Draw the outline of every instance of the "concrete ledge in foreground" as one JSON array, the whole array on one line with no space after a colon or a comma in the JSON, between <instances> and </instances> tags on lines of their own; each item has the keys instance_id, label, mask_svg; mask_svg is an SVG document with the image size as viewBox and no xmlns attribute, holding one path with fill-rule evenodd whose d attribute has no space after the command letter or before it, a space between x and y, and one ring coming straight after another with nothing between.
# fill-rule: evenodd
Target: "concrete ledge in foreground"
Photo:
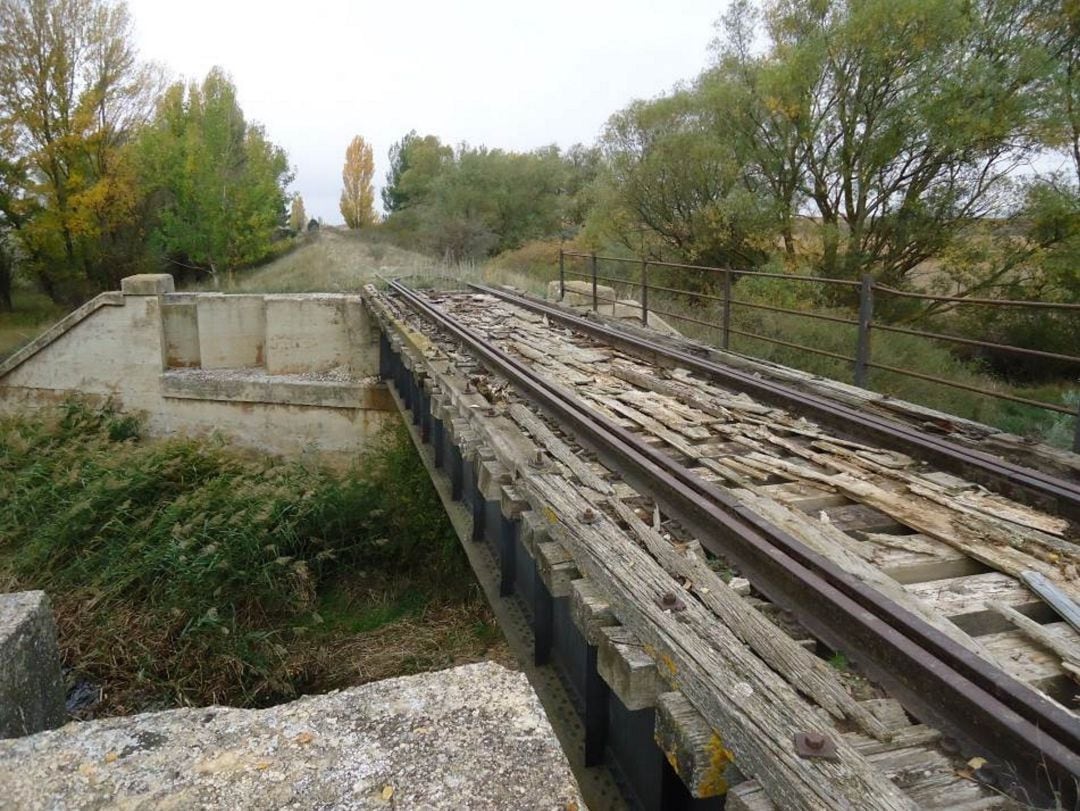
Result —
<instances>
[{"instance_id":1,"label":"concrete ledge in foreground","mask_svg":"<svg viewBox=\"0 0 1080 811\"><path fill-rule=\"evenodd\" d=\"M47 596L41 590L0 594L0 738L12 738L58 727L66 721L65 698L54 621ZM0 775L0 808L5 800L2 793L3 777Z\"/></svg>"},{"instance_id":2,"label":"concrete ledge in foreground","mask_svg":"<svg viewBox=\"0 0 1080 811\"><path fill-rule=\"evenodd\" d=\"M433 673L393 679L260 710L221 708L183 709L82 723L0 743L0 801L22 809L92 809L120 807L217 808L325 808L358 809L418 808L553 809L572 811L584 808L570 768L536 696L523 674L486 662Z\"/></svg>"}]
</instances>

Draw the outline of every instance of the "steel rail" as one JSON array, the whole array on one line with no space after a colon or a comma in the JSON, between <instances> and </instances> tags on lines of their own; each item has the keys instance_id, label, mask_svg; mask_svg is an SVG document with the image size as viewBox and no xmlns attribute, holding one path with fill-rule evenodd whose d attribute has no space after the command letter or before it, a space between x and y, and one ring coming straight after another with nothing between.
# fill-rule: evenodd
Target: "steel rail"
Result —
<instances>
[{"instance_id":1,"label":"steel rail","mask_svg":"<svg viewBox=\"0 0 1080 811\"><path fill-rule=\"evenodd\" d=\"M831 646L851 652L869 675L884 685L927 722L937 724L1015 768L1031 789L1061 792L1073 803L1080 774L1080 723L1071 713L961 646L921 619L748 509L726 491L696 476L673 457L642 442L640 438L589 408L574 395L550 383L405 285L395 282L390 286L411 308L468 349L488 370L507 379L601 456L641 492L651 495L665 511L681 520L713 552L726 558L778 605L796 612L802 624Z\"/></svg>"},{"instance_id":2,"label":"steel rail","mask_svg":"<svg viewBox=\"0 0 1080 811\"><path fill-rule=\"evenodd\" d=\"M482 284L471 283L469 287L547 316L572 328L611 343L654 357L660 356L715 380L743 391L758 399L805 414L842 432L868 438L933 462L944 469L1037 507L1054 510L1065 517L1080 522L1080 483L1075 483L924 432L915 427L869 413L833 400L711 361L697 355L643 338L593 319L588 319L542 301Z\"/></svg>"}]
</instances>

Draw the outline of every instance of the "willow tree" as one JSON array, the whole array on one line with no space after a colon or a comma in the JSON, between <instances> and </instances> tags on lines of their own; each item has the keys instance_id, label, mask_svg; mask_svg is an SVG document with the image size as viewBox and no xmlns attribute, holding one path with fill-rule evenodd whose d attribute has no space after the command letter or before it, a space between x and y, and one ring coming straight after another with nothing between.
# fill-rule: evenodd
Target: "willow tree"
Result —
<instances>
[{"instance_id":1,"label":"willow tree","mask_svg":"<svg viewBox=\"0 0 1080 811\"><path fill-rule=\"evenodd\" d=\"M342 176L343 187L339 204L340 210L347 226L351 229L356 229L373 224L375 220L373 183L374 165L372 147L358 134L352 140L347 148Z\"/></svg>"}]
</instances>

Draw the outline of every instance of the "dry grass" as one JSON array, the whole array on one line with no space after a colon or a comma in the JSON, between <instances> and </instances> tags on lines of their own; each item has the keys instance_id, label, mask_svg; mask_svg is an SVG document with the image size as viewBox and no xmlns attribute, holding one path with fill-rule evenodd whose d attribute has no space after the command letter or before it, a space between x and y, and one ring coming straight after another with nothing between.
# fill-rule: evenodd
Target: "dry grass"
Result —
<instances>
[{"instance_id":1,"label":"dry grass","mask_svg":"<svg viewBox=\"0 0 1080 811\"><path fill-rule=\"evenodd\" d=\"M141 440L138 420L74 403L33 417L0 419L0 582L3 590L45 589L54 601L63 658L78 678L103 687L96 715L215 703L262 707L306 692L471 661L499 651L499 635L454 532L404 429L389 431L353 472L346 473L250 453L240 454L215 441Z\"/></svg>"},{"instance_id":2,"label":"dry grass","mask_svg":"<svg viewBox=\"0 0 1080 811\"><path fill-rule=\"evenodd\" d=\"M263 292L274 293L327 292L342 293L357 292L366 284L375 280L377 274L385 276L410 275L430 267L434 263L427 257L374 240L371 235L340 228L324 227L309 242L264 266L236 273L231 282L226 279L218 289L207 281L192 288L200 290L219 289L223 292Z\"/></svg>"}]
</instances>

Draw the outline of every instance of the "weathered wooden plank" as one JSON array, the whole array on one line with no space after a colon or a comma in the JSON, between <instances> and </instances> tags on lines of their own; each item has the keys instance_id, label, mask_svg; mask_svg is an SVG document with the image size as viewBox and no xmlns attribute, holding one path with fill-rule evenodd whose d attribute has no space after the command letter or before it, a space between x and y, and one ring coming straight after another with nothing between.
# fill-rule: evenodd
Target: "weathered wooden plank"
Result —
<instances>
[{"instance_id":1,"label":"weathered wooden plank","mask_svg":"<svg viewBox=\"0 0 1080 811\"><path fill-rule=\"evenodd\" d=\"M900 523L955 547L999 571L1018 577L1023 571L1034 570L1049 578L1072 598L1076 592L1076 583L1064 580L1071 570L1073 578L1080 559L1073 548L1072 553L1061 549L1057 540L1031 530L995 524L991 518L969 513L959 514L938 503L939 495L935 492L910 483L908 493L901 494L890 492L846 473L823 474L806 466L768 457L758 453L750 453L741 460L744 464L755 465L774 472L782 472L797 480L820 483L833 488L852 499L874 507L891 516Z\"/></svg>"},{"instance_id":2,"label":"weathered wooden plank","mask_svg":"<svg viewBox=\"0 0 1080 811\"><path fill-rule=\"evenodd\" d=\"M865 545L854 540L830 525L822 523L799 511L760 496L750 491L736 491L737 495L753 510L779 528L783 529L857 578L873 586L895 602L911 611L960 644L975 652L985 655L978 642L923 601L886 575L858 553L866 554Z\"/></svg>"},{"instance_id":3,"label":"weathered wooden plank","mask_svg":"<svg viewBox=\"0 0 1080 811\"><path fill-rule=\"evenodd\" d=\"M732 753L724 747L723 741L687 699L680 692L666 692L657 697L654 733L655 741L692 796L698 798L721 796L727 791L733 763Z\"/></svg>"},{"instance_id":4,"label":"weathered wooden plank","mask_svg":"<svg viewBox=\"0 0 1080 811\"><path fill-rule=\"evenodd\" d=\"M596 670L626 708L633 711L654 707L658 696L667 689L657 670L654 660L646 653L640 640L626 626L608 626L600 629Z\"/></svg>"},{"instance_id":5,"label":"weathered wooden plank","mask_svg":"<svg viewBox=\"0 0 1080 811\"><path fill-rule=\"evenodd\" d=\"M1008 673L1019 680L1027 682L1040 687L1063 677L1066 673L1059 655L1039 645L1033 645L1030 636L1018 630L1009 630L982 636L981 641ZM1074 630L1066 622L1056 622L1040 626L1046 633L1076 642L1080 642Z\"/></svg>"},{"instance_id":6,"label":"weathered wooden plank","mask_svg":"<svg viewBox=\"0 0 1080 811\"><path fill-rule=\"evenodd\" d=\"M1042 625L1021 614L1011 607L999 601L993 600L987 600L986 606L1001 616L1031 639L1040 645L1052 651L1074 669L1080 667L1080 648L1075 644L1076 634L1066 635L1050 632Z\"/></svg>"},{"instance_id":7,"label":"weathered wooden plank","mask_svg":"<svg viewBox=\"0 0 1080 811\"><path fill-rule=\"evenodd\" d=\"M593 583L586 578L571 581L570 598L571 617L589 645L599 645L603 628L616 625L617 621L609 604Z\"/></svg>"},{"instance_id":8,"label":"weathered wooden plank","mask_svg":"<svg viewBox=\"0 0 1080 811\"><path fill-rule=\"evenodd\" d=\"M888 730L852 698L826 663L808 652L727 586L692 550L685 549L681 552L646 524L625 504L612 501L612 508L669 575L686 580L686 586L739 638L801 693L810 698L837 719L846 717L875 738L888 738Z\"/></svg>"},{"instance_id":9,"label":"weathered wooden plank","mask_svg":"<svg viewBox=\"0 0 1080 811\"><path fill-rule=\"evenodd\" d=\"M535 505L552 524L548 531L570 549L579 568L607 594L616 615L639 637L655 660L663 663L666 678L672 679L713 728L725 730L725 741L741 770L761 778L773 800L785 808L913 808L913 804L831 729L823 733L836 740L839 760L801 759L794 751L792 733L801 730L821 730L821 718L795 691L752 654L713 614L695 601L687 601L684 610L673 612L660 608L663 597L673 588L673 581L645 551L637 547L608 519L601 515L589 525L572 519L589 505L579 492L557 476L529 472L524 479Z\"/></svg>"},{"instance_id":10,"label":"weathered wooden plank","mask_svg":"<svg viewBox=\"0 0 1080 811\"><path fill-rule=\"evenodd\" d=\"M560 598L570 596L570 583L580 576L573 558L563 545L555 541L537 544L534 548L536 553L535 560L542 580L553 598Z\"/></svg>"},{"instance_id":11,"label":"weathered wooden plank","mask_svg":"<svg viewBox=\"0 0 1080 811\"><path fill-rule=\"evenodd\" d=\"M561 440L545 425L543 421L522 404L515 404L510 407L509 412L514 421L523 428L556 459L566 465L582 484L600 493L609 494L613 491L611 485L594 473L587 463L578 457L566 443Z\"/></svg>"},{"instance_id":12,"label":"weathered wooden plank","mask_svg":"<svg viewBox=\"0 0 1080 811\"><path fill-rule=\"evenodd\" d=\"M909 593L972 634L978 635L1006 630L1010 624L984 605L989 599L1006 603L1028 614L1043 615L1049 613L1047 608L1026 588L1013 577L996 572L989 572L984 574L911 584L904 587Z\"/></svg>"}]
</instances>

